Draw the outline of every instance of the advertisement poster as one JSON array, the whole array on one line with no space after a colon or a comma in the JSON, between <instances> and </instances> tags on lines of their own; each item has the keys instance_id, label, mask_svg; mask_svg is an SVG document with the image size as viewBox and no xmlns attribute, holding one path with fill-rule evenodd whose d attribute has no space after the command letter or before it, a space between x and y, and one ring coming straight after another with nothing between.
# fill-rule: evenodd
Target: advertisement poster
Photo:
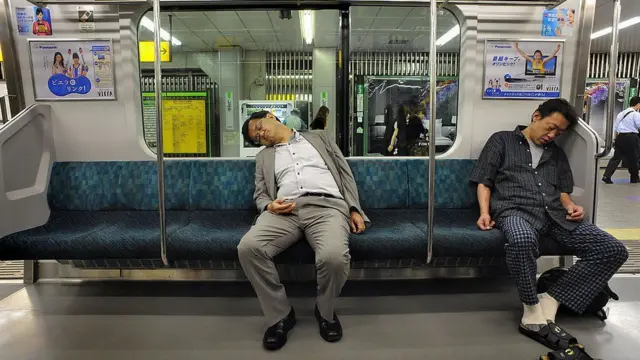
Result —
<instances>
[{"instance_id":1,"label":"advertisement poster","mask_svg":"<svg viewBox=\"0 0 640 360\"><path fill-rule=\"evenodd\" d=\"M51 14L49 9L33 6L35 7L16 7L16 20L19 34L22 35L49 36L53 35Z\"/></svg>"},{"instance_id":2,"label":"advertisement poster","mask_svg":"<svg viewBox=\"0 0 640 360\"><path fill-rule=\"evenodd\" d=\"M569 37L573 32L576 13L575 9L559 8L548 10L543 10L542 29L542 36L553 37Z\"/></svg>"},{"instance_id":3,"label":"advertisement poster","mask_svg":"<svg viewBox=\"0 0 640 360\"><path fill-rule=\"evenodd\" d=\"M483 84L483 99L528 99L555 98L560 96L560 86L562 74L563 56L563 49L564 43L560 41L521 41L487 40L485 44L485 64Z\"/></svg>"},{"instance_id":4,"label":"advertisement poster","mask_svg":"<svg viewBox=\"0 0 640 360\"><path fill-rule=\"evenodd\" d=\"M42 40L31 40L30 45L31 64L34 89L36 100L115 100L115 81L113 71L113 56L111 40Z\"/></svg>"}]
</instances>

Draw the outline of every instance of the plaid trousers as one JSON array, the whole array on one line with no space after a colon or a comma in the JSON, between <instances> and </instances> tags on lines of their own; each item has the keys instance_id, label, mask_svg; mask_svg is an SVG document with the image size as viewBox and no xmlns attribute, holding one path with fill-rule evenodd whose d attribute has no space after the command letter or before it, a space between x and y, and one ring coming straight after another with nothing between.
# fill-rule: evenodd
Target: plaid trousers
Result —
<instances>
[{"instance_id":1,"label":"plaid trousers","mask_svg":"<svg viewBox=\"0 0 640 360\"><path fill-rule=\"evenodd\" d=\"M624 244L596 226L583 221L578 227L571 231L565 229L549 218L541 231L536 230L528 221L516 216L508 216L497 220L498 226L503 232L507 240L505 247L507 264L510 272L515 279L521 301L527 305L534 305L538 303L536 278L537 270L537 259L539 255L538 239L540 235L547 235L564 248L568 250L579 259L559 281L548 290L548 294L561 303L578 313L582 313L595 296L601 291L610 279L624 263L628 257L628 252Z\"/></svg>"}]
</instances>

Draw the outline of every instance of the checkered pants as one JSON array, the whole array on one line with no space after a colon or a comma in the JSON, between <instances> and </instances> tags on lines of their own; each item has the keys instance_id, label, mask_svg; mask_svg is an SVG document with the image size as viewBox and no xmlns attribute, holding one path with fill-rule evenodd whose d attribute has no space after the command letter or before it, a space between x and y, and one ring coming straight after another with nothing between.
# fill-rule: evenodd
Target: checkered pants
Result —
<instances>
[{"instance_id":1,"label":"checkered pants","mask_svg":"<svg viewBox=\"0 0 640 360\"><path fill-rule=\"evenodd\" d=\"M538 239L539 235L544 234L549 236L564 248L570 251L579 259L559 281L549 289L548 294L561 303L578 313L582 313L595 296L601 291L610 279L628 258L628 252L624 244L594 225L583 221L576 229L570 231L563 228L549 218L543 229L539 233L528 221L516 216L508 216L498 220L498 226L503 232L507 240L506 249L507 264L510 272L515 278L521 301L527 305L534 305L538 303L536 280L537 266L536 260L539 256Z\"/></svg>"}]
</instances>

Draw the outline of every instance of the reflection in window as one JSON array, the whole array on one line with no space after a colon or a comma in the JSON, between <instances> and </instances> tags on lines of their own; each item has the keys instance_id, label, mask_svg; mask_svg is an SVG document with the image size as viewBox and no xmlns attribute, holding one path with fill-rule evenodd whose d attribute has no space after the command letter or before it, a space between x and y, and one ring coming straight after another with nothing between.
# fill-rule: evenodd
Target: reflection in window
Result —
<instances>
[{"instance_id":1,"label":"reflection in window","mask_svg":"<svg viewBox=\"0 0 640 360\"><path fill-rule=\"evenodd\" d=\"M352 126L352 154L374 156L426 156L428 152L429 115L430 111L429 96L429 8L387 7L360 7L352 7L352 43L350 67L352 94L351 108L355 122ZM458 99L459 27L457 20L449 11L441 10L438 19L437 59L438 69L436 123L436 152L441 153L446 151L452 146L456 136Z\"/></svg>"},{"instance_id":2,"label":"reflection in window","mask_svg":"<svg viewBox=\"0 0 640 360\"><path fill-rule=\"evenodd\" d=\"M334 10L254 10L228 11L175 11L161 13L161 35L163 42L162 73L164 154L169 157L254 157L258 150L242 142L241 125L252 112L263 110L271 111L290 128L300 131L308 131L320 106L335 107L335 79L339 33L338 11ZM139 27L140 61L144 138L148 146L155 152L157 144L156 134L153 62L153 19L151 11L141 18ZM322 74L313 74L316 69Z\"/></svg>"}]
</instances>

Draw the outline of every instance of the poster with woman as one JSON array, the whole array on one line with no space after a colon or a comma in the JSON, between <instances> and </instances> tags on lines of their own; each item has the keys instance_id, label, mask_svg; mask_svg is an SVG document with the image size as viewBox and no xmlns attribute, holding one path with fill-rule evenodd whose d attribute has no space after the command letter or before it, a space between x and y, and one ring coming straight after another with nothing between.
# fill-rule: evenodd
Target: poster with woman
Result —
<instances>
[{"instance_id":1,"label":"poster with woman","mask_svg":"<svg viewBox=\"0 0 640 360\"><path fill-rule=\"evenodd\" d=\"M510 40L487 40L485 44L485 61L483 95L483 99L530 99L553 98L560 96L563 59L563 41L529 40L518 41Z\"/></svg>"},{"instance_id":2,"label":"poster with woman","mask_svg":"<svg viewBox=\"0 0 640 360\"><path fill-rule=\"evenodd\" d=\"M51 11L47 8L35 6L33 7L16 7L15 14L16 12L16 19L19 35L53 36Z\"/></svg>"},{"instance_id":3,"label":"poster with woman","mask_svg":"<svg viewBox=\"0 0 640 360\"><path fill-rule=\"evenodd\" d=\"M30 40L30 46L31 64L35 96L36 100L115 100L115 80L113 74L113 57L111 40Z\"/></svg>"}]
</instances>

